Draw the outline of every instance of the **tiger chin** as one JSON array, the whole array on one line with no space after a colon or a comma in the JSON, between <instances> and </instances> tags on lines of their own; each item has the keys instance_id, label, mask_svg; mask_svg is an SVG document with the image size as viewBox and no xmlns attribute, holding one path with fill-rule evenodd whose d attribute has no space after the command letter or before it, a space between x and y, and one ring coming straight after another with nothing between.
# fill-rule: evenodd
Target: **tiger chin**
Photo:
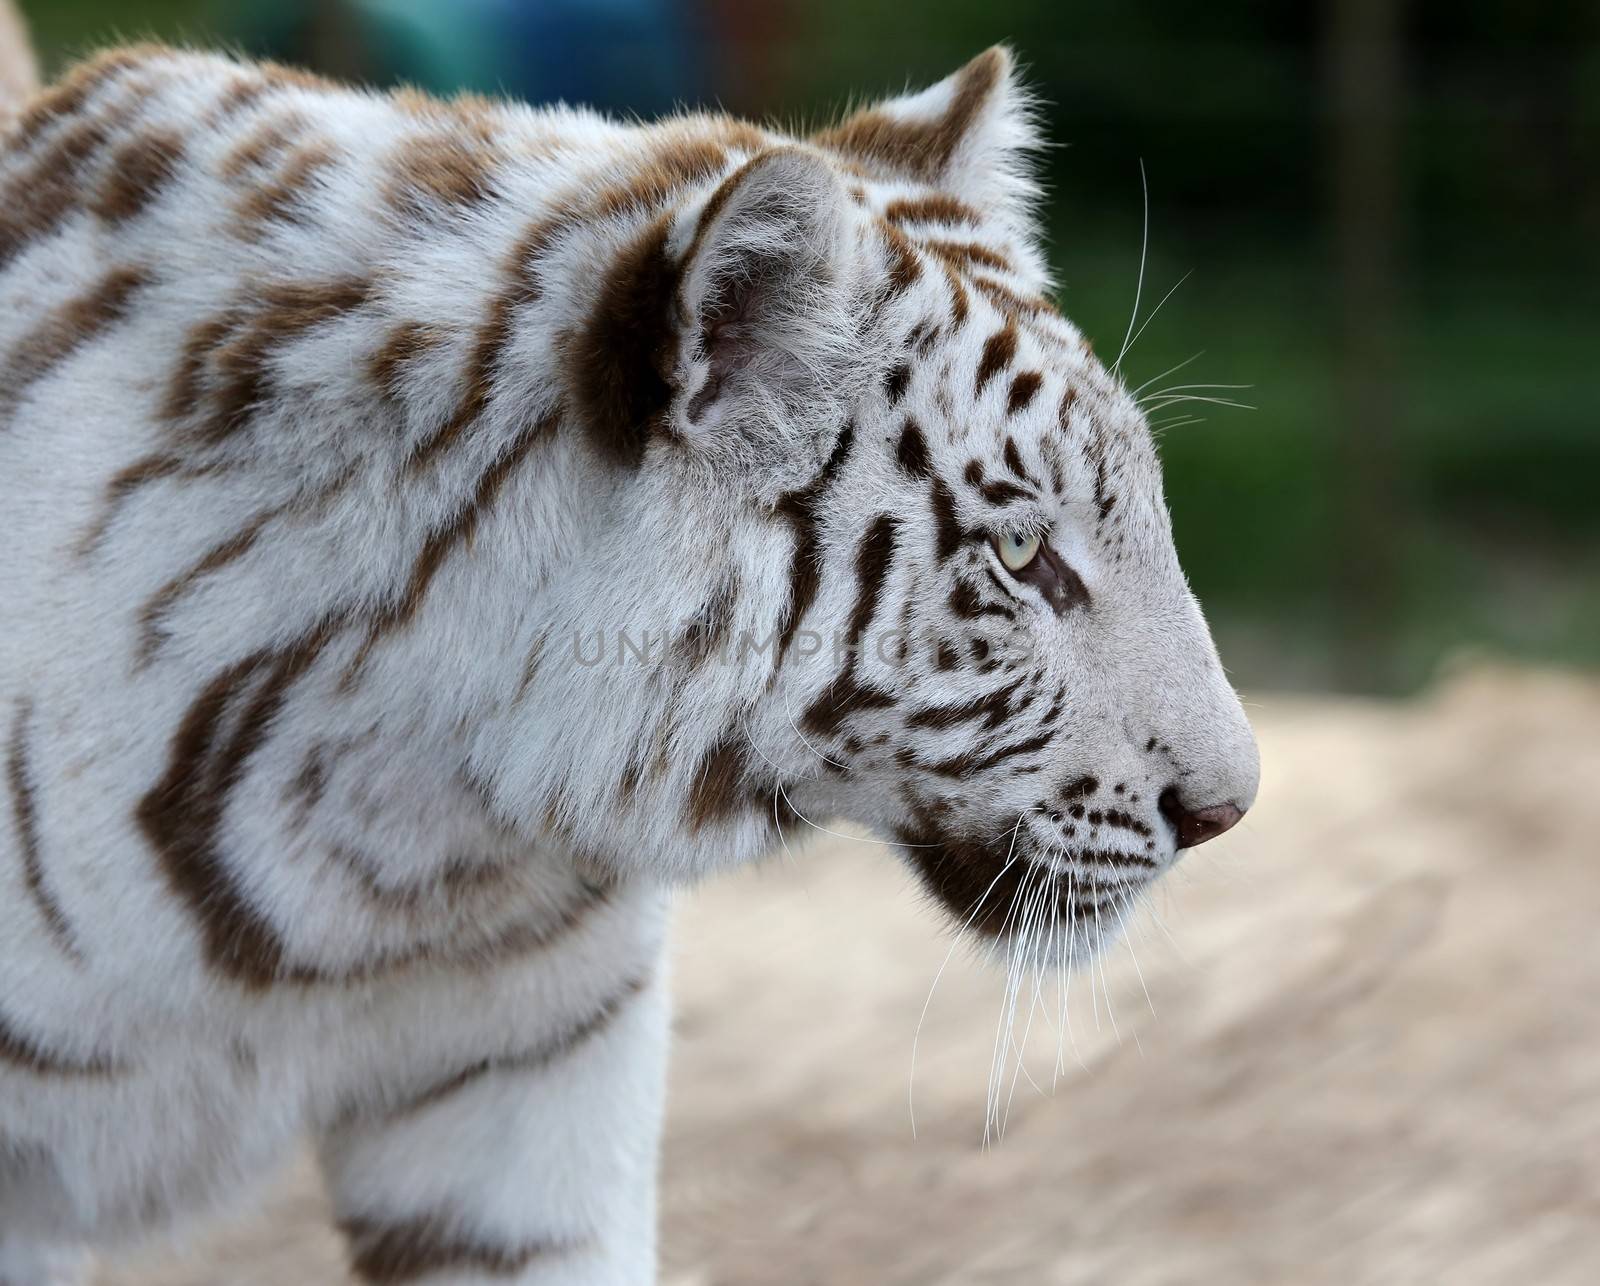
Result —
<instances>
[{"instance_id":1,"label":"tiger chin","mask_svg":"<svg viewBox=\"0 0 1600 1286\"><path fill-rule=\"evenodd\" d=\"M874 105L806 138L709 114L624 125L583 110L357 91L282 68L147 46L106 53L0 115L0 499L10 551L0 568L0 881L0 1282L62 1282L85 1249L118 1248L196 1219L312 1140L358 1280L644 1284L655 1279L656 1177L669 1011L661 964L669 888L797 843L817 820L845 817L886 837L965 931L998 941L1047 915L1070 943L1097 940L1179 853L1233 826L1257 790L1255 743L1175 557L1156 456L1139 405L1050 301L1029 158L1039 139L1009 53L996 47L928 90Z\"/></svg>"}]
</instances>

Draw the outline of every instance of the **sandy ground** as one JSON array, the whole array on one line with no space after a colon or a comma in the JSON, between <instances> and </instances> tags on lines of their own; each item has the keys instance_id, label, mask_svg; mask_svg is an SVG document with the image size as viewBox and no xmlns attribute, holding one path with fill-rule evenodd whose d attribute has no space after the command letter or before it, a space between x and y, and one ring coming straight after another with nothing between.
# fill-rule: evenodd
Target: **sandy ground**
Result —
<instances>
[{"instance_id":1,"label":"sandy ground","mask_svg":"<svg viewBox=\"0 0 1600 1286\"><path fill-rule=\"evenodd\" d=\"M664 1286L977 1286L988 1283L1487 1283L1540 1286L1600 1281L1600 724L1600 683L1479 668L1410 705L1275 699L1255 707L1266 773L1259 805L1237 834L1190 855L1111 959L1093 1005L1086 975L1072 985L1072 1031L1057 1084L1054 995L1033 1019L1028 1079L1019 1080L1003 1142L982 1147L985 1093L1001 1001L1001 976L955 952L934 996L917 1050L914 1138L907 1107L913 1033L950 938L881 846L836 840L685 898L677 935L678 1030L663 1190ZM187 1251L107 1268L100 1286L329 1285L346 1281L314 1179L303 1165L274 1186L263 1212L197 1238Z\"/></svg>"}]
</instances>

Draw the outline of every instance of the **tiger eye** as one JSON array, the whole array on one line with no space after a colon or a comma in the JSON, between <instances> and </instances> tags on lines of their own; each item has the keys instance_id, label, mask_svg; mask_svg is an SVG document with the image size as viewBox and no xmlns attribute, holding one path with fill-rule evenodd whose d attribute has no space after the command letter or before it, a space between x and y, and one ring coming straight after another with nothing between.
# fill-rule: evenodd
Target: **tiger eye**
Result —
<instances>
[{"instance_id":1,"label":"tiger eye","mask_svg":"<svg viewBox=\"0 0 1600 1286\"><path fill-rule=\"evenodd\" d=\"M1003 564L1012 572L1020 572L1031 564L1037 556L1042 546L1041 538L1037 534L1025 535L1014 533L1006 533L995 538L995 548Z\"/></svg>"}]
</instances>

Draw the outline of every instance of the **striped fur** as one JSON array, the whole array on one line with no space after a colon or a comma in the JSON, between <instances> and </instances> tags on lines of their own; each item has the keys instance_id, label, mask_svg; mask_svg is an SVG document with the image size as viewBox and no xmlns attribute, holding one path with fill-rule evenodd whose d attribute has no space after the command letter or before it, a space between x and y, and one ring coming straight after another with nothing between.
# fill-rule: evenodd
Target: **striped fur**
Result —
<instances>
[{"instance_id":1,"label":"striped fur","mask_svg":"<svg viewBox=\"0 0 1600 1286\"><path fill-rule=\"evenodd\" d=\"M660 958L667 887L795 843L807 819L846 816L895 838L929 890L976 932L1004 938L1021 899L1050 894L1061 930L1098 943L1177 851L1162 800L1250 804L1255 748L1174 556L1153 450L1136 405L1052 304L1030 212L1032 124L1005 51L991 50L933 89L871 108L808 140L709 115L624 126L583 111L356 92L284 69L145 47L101 56L30 102L0 141L0 500L12 546L0 569L4 808L0 829L0 1120L0 1189L0 1281L37 1283L70 1247L144 1237L251 1180L304 1134L317 1137L356 1274L368 1281L636 1283L654 1280L654 1172L667 1018ZM1040 558L1014 572L996 554L1008 534L1044 536Z\"/></svg>"}]
</instances>

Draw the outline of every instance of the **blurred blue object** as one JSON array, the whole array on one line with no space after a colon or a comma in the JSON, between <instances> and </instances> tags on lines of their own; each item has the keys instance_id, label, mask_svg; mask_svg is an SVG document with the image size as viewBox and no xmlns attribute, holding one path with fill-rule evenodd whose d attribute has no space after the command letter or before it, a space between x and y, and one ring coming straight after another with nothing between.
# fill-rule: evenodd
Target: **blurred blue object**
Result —
<instances>
[{"instance_id":1,"label":"blurred blue object","mask_svg":"<svg viewBox=\"0 0 1600 1286\"><path fill-rule=\"evenodd\" d=\"M711 81L707 52L714 48L712 33L703 30L696 7L684 0L350 0L349 8L364 42L374 79L403 80L440 93L466 88L543 103L560 101L649 116L704 97Z\"/></svg>"}]
</instances>

